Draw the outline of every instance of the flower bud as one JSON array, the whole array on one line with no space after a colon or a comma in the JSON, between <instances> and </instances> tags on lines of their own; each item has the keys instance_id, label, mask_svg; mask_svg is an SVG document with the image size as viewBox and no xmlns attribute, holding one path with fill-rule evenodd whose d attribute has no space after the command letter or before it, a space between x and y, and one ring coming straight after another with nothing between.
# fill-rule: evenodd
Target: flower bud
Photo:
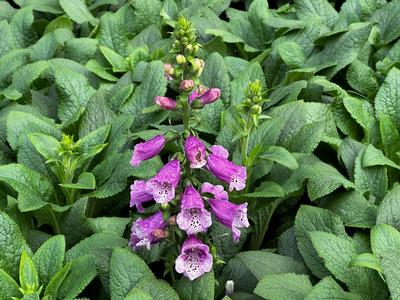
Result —
<instances>
[{"instance_id":1,"label":"flower bud","mask_svg":"<svg viewBox=\"0 0 400 300\"><path fill-rule=\"evenodd\" d=\"M167 237L168 236L168 232L166 230L158 229L154 229L152 232L153 237L154 237L158 239L162 239Z\"/></svg>"},{"instance_id":2,"label":"flower bud","mask_svg":"<svg viewBox=\"0 0 400 300\"><path fill-rule=\"evenodd\" d=\"M173 75L174 73L174 69L172 65L168 63L167 63L165 64L164 65L164 75L168 81L173 80L172 74Z\"/></svg>"},{"instance_id":3,"label":"flower bud","mask_svg":"<svg viewBox=\"0 0 400 300\"><path fill-rule=\"evenodd\" d=\"M252 102L251 100L247 98L247 99L244 100L243 103L245 106L251 106Z\"/></svg>"},{"instance_id":4,"label":"flower bud","mask_svg":"<svg viewBox=\"0 0 400 300\"><path fill-rule=\"evenodd\" d=\"M193 52L193 45L192 44L188 44L185 48L185 53L190 54Z\"/></svg>"},{"instance_id":5,"label":"flower bud","mask_svg":"<svg viewBox=\"0 0 400 300\"><path fill-rule=\"evenodd\" d=\"M193 69L193 71L197 74L195 75L200 76L204 68L205 63L204 62L202 59L195 58L192 65Z\"/></svg>"},{"instance_id":6,"label":"flower bud","mask_svg":"<svg viewBox=\"0 0 400 300\"><path fill-rule=\"evenodd\" d=\"M187 92L192 90L194 85L194 84L193 80L189 79L185 80L183 80L180 84L180 89Z\"/></svg>"},{"instance_id":7,"label":"flower bud","mask_svg":"<svg viewBox=\"0 0 400 300\"><path fill-rule=\"evenodd\" d=\"M171 225L176 225L176 221L177 217L178 216L175 215L171 216L168 220L168 224Z\"/></svg>"},{"instance_id":8,"label":"flower bud","mask_svg":"<svg viewBox=\"0 0 400 300\"><path fill-rule=\"evenodd\" d=\"M234 281L232 280L228 280L225 285L225 292L226 296L231 296L234 292Z\"/></svg>"},{"instance_id":9,"label":"flower bud","mask_svg":"<svg viewBox=\"0 0 400 300\"><path fill-rule=\"evenodd\" d=\"M206 105L214 102L220 98L221 93L220 89L216 88L212 88L210 89L200 97L200 102L201 100L202 105Z\"/></svg>"},{"instance_id":10,"label":"flower bud","mask_svg":"<svg viewBox=\"0 0 400 300\"><path fill-rule=\"evenodd\" d=\"M170 98L162 96L156 96L154 99L155 104L159 106L161 108L165 110L174 110L176 107L177 106L176 101Z\"/></svg>"},{"instance_id":11,"label":"flower bud","mask_svg":"<svg viewBox=\"0 0 400 300\"><path fill-rule=\"evenodd\" d=\"M181 41L182 45L186 46L187 44L188 46L188 42L189 42L187 37L183 37L182 39L181 37Z\"/></svg>"},{"instance_id":12,"label":"flower bud","mask_svg":"<svg viewBox=\"0 0 400 300\"><path fill-rule=\"evenodd\" d=\"M183 55L179 54L176 56L176 62L179 64L184 64L186 61L186 59Z\"/></svg>"},{"instance_id":13,"label":"flower bud","mask_svg":"<svg viewBox=\"0 0 400 300\"><path fill-rule=\"evenodd\" d=\"M253 99L253 103L258 104L262 101L262 97L260 96L255 97Z\"/></svg>"},{"instance_id":14,"label":"flower bud","mask_svg":"<svg viewBox=\"0 0 400 300\"><path fill-rule=\"evenodd\" d=\"M193 47L193 55L196 55L199 49L199 45L197 44L196 43Z\"/></svg>"},{"instance_id":15,"label":"flower bud","mask_svg":"<svg viewBox=\"0 0 400 300\"><path fill-rule=\"evenodd\" d=\"M259 105L253 105L250 110L250 113L256 115L257 115L261 114L262 110L261 106Z\"/></svg>"}]
</instances>

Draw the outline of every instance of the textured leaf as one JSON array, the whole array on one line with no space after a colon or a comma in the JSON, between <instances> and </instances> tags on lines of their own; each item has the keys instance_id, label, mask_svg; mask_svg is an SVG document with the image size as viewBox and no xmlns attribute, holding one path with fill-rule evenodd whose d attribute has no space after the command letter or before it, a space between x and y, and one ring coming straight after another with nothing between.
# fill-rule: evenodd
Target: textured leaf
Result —
<instances>
[{"instance_id":1,"label":"textured leaf","mask_svg":"<svg viewBox=\"0 0 400 300\"><path fill-rule=\"evenodd\" d=\"M71 118L83 108L84 108L94 91L90 85L88 79L82 75L68 69L64 68L65 69L55 69L55 79L58 93L60 98L60 102L58 111L58 115L61 120L66 121Z\"/></svg>"},{"instance_id":2,"label":"textured leaf","mask_svg":"<svg viewBox=\"0 0 400 300\"><path fill-rule=\"evenodd\" d=\"M377 21L380 30L382 42L383 44L387 44L396 39L400 36L400 25L399 21L400 21L397 17L400 12L400 1L395 0L388 3L381 8L373 14L372 21Z\"/></svg>"},{"instance_id":3,"label":"textured leaf","mask_svg":"<svg viewBox=\"0 0 400 300\"><path fill-rule=\"evenodd\" d=\"M64 267L53 276L47 286L44 292L44 295L49 295L55 297L57 296L57 293L59 288L64 280L68 274L69 270L71 269L72 263L67 263Z\"/></svg>"},{"instance_id":4,"label":"textured leaf","mask_svg":"<svg viewBox=\"0 0 400 300\"><path fill-rule=\"evenodd\" d=\"M371 244L372 250L375 256L377 256L379 261L383 253L398 250L400 246L400 232L391 226L386 224L378 224L372 228L371 233Z\"/></svg>"},{"instance_id":5,"label":"textured leaf","mask_svg":"<svg viewBox=\"0 0 400 300\"><path fill-rule=\"evenodd\" d=\"M13 187L18 193L18 208L23 212L36 210L46 205L54 192L54 189L52 185L47 179L22 165L18 164L10 164L6 165L0 166L0 180L5 182Z\"/></svg>"},{"instance_id":6,"label":"textured leaf","mask_svg":"<svg viewBox=\"0 0 400 300\"><path fill-rule=\"evenodd\" d=\"M311 291L305 298L305 300L314 300L312 299L329 300L333 299L342 300L359 300L364 299L360 295L352 293L346 292L343 289L333 278L329 276L330 277L326 277L316 284Z\"/></svg>"},{"instance_id":7,"label":"textured leaf","mask_svg":"<svg viewBox=\"0 0 400 300\"><path fill-rule=\"evenodd\" d=\"M90 225L94 233L109 232L117 234L118 236L122 236L125 230L127 225L131 222L131 218L111 217L99 217L90 219L89 220Z\"/></svg>"},{"instance_id":8,"label":"textured leaf","mask_svg":"<svg viewBox=\"0 0 400 300\"><path fill-rule=\"evenodd\" d=\"M338 17L338 13L336 11L327 0L296 0L295 5L296 13L299 19L308 19L316 15L322 18L322 19L327 26L332 27L336 22Z\"/></svg>"},{"instance_id":9,"label":"textured leaf","mask_svg":"<svg viewBox=\"0 0 400 300\"><path fill-rule=\"evenodd\" d=\"M355 90L370 97L375 95L379 87L374 71L367 65L358 60L354 60L349 67L347 73L346 78L351 87Z\"/></svg>"},{"instance_id":10,"label":"textured leaf","mask_svg":"<svg viewBox=\"0 0 400 300\"><path fill-rule=\"evenodd\" d=\"M269 146L263 154L262 158L265 159L273 161L278 163L289 168L289 169L293 170L298 168L298 164L296 160L291 154L291 153L284 148L283 147L275 146Z\"/></svg>"},{"instance_id":11,"label":"textured leaf","mask_svg":"<svg viewBox=\"0 0 400 300\"><path fill-rule=\"evenodd\" d=\"M67 14L71 19L79 24L92 21L95 19L88 9L85 2L81 0L59 0L60 5Z\"/></svg>"},{"instance_id":12,"label":"textured leaf","mask_svg":"<svg viewBox=\"0 0 400 300\"><path fill-rule=\"evenodd\" d=\"M32 8L29 6L18 10L16 14L12 18L10 24L11 30L16 44L21 48L25 48L36 42L37 36L36 32L31 28L34 18Z\"/></svg>"},{"instance_id":13,"label":"textured leaf","mask_svg":"<svg viewBox=\"0 0 400 300\"><path fill-rule=\"evenodd\" d=\"M383 256L381 260L382 267L390 293L392 299L400 299L400 285L398 279L400 275L400 251L396 250L395 251L385 252L382 254Z\"/></svg>"},{"instance_id":14,"label":"textured leaf","mask_svg":"<svg viewBox=\"0 0 400 300\"><path fill-rule=\"evenodd\" d=\"M32 260L26 252L27 251L23 251L21 257L20 262L19 273L20 287L24 290L31 290L31 289L35 290L37 289L39 285L39 281L38 274Z\"/></svg>"},{"instance_id":15,"label":"textured leaf","mask_svg":"<svg viewBox=\"0 0 400 300\"><path fill-rule=\"evenodd\" d=\"M110 283L111 299L115 300L118 299L122 299L128 294L131 289L135 287L141 279L145 278L145 280L153 279L154 277L150 270L143 260L133 253L128 250L120 248L115 248L112 255L110 265Z\"/></svg>"},{"instance_id":16,"label":"textured leaf","mask_svg":"<svg viewBox=\"0 0 400 300\"><path fill-rule=\"evenodd\" d=\"M39 275L40 283L47 286L52 279L56 274L62 268L64 260L65 248L65 241L64 236L60 235L52 237L42 244L33 257L33 261L37 269Z\"/></svg>"},{"instance_id":17,"label":"textured leaf","mask_svg":"<svg viewBox=\"0 0 400 300\"><path fill-rule=\"evenodd\" d=\"M176 286L175 287L181 299L193 300L212 299L214 298L214 275L213 271L205 274L194 281L190 281L188 278L184 277L176 282Z\"/></svg>"},{"instance_id":18,"label":"textured leaf","mask_svg":"<svg viewBox=\"0 0 400 300\"><path fill-rule=\"evenodd\" d=\"M400 120L399 99L398 95L400 94L400 71L396 68L392 68L389 72L384 82L379 89L375 99L375 107L377 116L379 119L380 114L385 114L391 118L391 120L395 125L398 130L400 130Z\"/></svg>"},{"instance_id":19,"label":"textured leaf","mask_svg":"<svg viewBox=\"0 0 400 300\"><path fill-rule=\"evenodd\" d=\"M260 280L254 292L256 294L266 299L277 300L283 299L294 300L301 300L305 297L312 288L312 285L307 275L303 275L288 273L284 274L275 274L267 275Z\"/></svg>"},{"instance_id":20,"label":"textured leaf","mask_svg":"<svg viewBox=\"0 0 400 300\"><path fill-rule=\"evenodd\" d=\"M0 222L2 230L0 232L0 268L7 273L16 280L18 277L18 272L20 257L23 251L30 251L28 246L26 243L18 226L5 212L0 212ZM7 279L4 279L8 282L11 282Z\"/></svg>"},{"instance_id":21,"label":"textured leaf","mask_svg":"<svg viewBox=\"0 0 400 300\"><path fill-rule=\"evenodd\" d=\"M12 297L21 296L21 292L19 290L19 286L17 282L9 275L4 271L5 270L0 269L0 297L3 299L12 299Z\"/></svg>"},{"instance_id":22,"label":"textured leaf","mask_svg":"<svg viewBox=\"0 0 400 300\"><path fill-rule=\"evenodd\" d=\"M400 231L400 204L398 200L399 195L400 191L400 185L395 185L385 196L379 205L378 212L376 220L376 224L386 224L390 225Z\"/></svg>"},{"instance_id":23,"label":"textured leaf","mask_svg":"<svg viewBox=\"0 0 400 300\"><path fill-rule=\"evenodd\" d=\"M315 231L323 231L336 234L340 236L346 236L345 228L342 221L338 216L327 210L319 208L302 205L297 213L295 221L295 229L298 246L300 253L301 253L306 264L314 275L319 278L323 278L329 274L322 261L316 252L310 238L311 233Z\"/></svg>"}]
</instances>

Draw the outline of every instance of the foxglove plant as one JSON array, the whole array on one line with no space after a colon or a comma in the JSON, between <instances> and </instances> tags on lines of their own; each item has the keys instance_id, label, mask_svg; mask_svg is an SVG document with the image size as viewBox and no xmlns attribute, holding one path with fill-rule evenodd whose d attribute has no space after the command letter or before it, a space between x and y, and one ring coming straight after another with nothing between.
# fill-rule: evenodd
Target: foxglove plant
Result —
<instances>
[{"instance_id":1,"label":"foxglove plant","mask_svg":"<svg viewBox=\"0 0 400 300\"><path fill-rule=\"evenodd\" d=\"M147 180L136 180L131 186L130 206L135 207L138 213L143 214L152 211L152 215L146 218L139 217L133 224L130 245L135 251L142 247L150 249L151 245L161 242L165 238L171 239L175 247L181 243L181 248L169 253L175 253L175 271L182 274L192 281L212 269L213 259L210 249L214 248L207 233L212 224L213 218L232 231L234 243L240 240L240 229L250 225L247 219L247 203L235 204L230 202L228 194L224 186L201 181L195 175L195 170L202 169L208 171L223 183L227 184L229 191L245 189L247 175L246 168L229 161L229 152L224 147L217 145L209 147L201 140L195 127L194 117L201 108L219 100L221 93L220 89L213 87L205 87L200 82L199 77L204 67L204 62L196 56L199 46L190 23L182 16L177 22L173 36L175 40L170 53L176 56L168 63L164 63L164 72L172 89L180 93L176 99L157 95L154 100L159 110L172 111L182 117L183 131L179 132L177 139L169 141L161 134L134 146L131 165L136 168L143 161L152 158L161 152L165 145L171 142L177 147L178 151L171 155L168 162L158 172L155 176ZM146 210L143 204L155 203Z\"/></svg>"}]
</instances>

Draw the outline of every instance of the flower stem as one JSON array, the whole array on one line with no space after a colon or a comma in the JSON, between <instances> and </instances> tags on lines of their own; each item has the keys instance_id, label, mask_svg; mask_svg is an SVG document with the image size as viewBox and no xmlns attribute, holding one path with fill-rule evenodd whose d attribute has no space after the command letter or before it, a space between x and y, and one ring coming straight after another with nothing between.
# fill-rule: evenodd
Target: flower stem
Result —
<instances>
[{"instance_id":1,"label":"flower stem","mask_svg":"<svg viewBox=\"0 0 400 300\"><path fill-rule=\"evenodd\" d=\"M183 117L184 132L190 131L191 108L188 102L188 97L187 93L182 93L180 97L180 100L182 107L183 114L182 119ZM190 178L191 176L191 171L190 164L188 160L186 160L185 168L186 172L186 178ZM184 141L182 141L182 144L184 144Z\"/></svg>"}]
</instances>

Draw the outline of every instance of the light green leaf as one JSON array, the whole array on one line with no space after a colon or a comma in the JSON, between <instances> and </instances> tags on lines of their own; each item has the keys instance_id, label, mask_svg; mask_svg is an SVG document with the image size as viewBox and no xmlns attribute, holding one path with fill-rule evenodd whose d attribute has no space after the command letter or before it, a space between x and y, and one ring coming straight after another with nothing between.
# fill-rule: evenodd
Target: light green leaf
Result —
<instances>
[{"instance_id":1,"label":"light green leaf","mask_svg":"<svg viewBox=\"0 0 400 300\"><path fill-rule=\"evenodd\" d=\"M377 257L370 253L363 253L359 255L352 259L351 265L354 266L364 267L376 270L377 271L380 273L382 273L382 269L377 258Z\"/></svg>"},{"instance_id":2,"label":"light green leaf","mask_svg":"<svg viewBox=\"0 0 400 300\"><path fill-rule=\"evenodd\" d=\"M400 169L400 166L395 163L389 159L384 155L382 151L374 147L374 146L370 144L366 146L362 159L361 163L363 168L377 166L389 166L396 169Z\"/></svg>"},{"instance_id":3,"label":"light green leaf","mask_svg":"<svg viewBox=\"0 0 400 300\"><path fill-rule=\"evenodd\" d=\"M311 17L318 16L322 19L325 24L330 27L334 26L338 18L338 14L336 11L327 0L295 0L295 7L297 16L302 20L307 20Z\"/></svg>"},{"instance_id":4,"label":"light green leaf","mask_svg":"<svg viewBox=\"0 0 400 300\"><path fill-rule=\"evenodd\" d=\"M44 294L45 296L49 296L56 297L57 295L58 290L64 280L68 274L68 273L71 268L72 264L73 263L69 262L56 273L51 279L45 289Z\"/></svg>"},{"instance_id":5,"label":"light green leaf","mask_svg":"<svg viewBox=\"0 0 400 300\"><path fill-rule=\"evenodd\" d=\"M37 151L47 160L57 158L60 145L59 141L53 137L51 136L40 133L32 133L28 135L28 137L30 141Z\"/></svg>"},{"instance_id":6,"label":"light green leaf","mask_svg":"<svg viewBox=\"0 0 400 300\"><path fill-rule=\"evenodd\" d=\"M96 217L98 218L94 218L88 219L93 232L95 233L108 232L114 233L118 235L118 236L122 236L123 235L127 225L131 222L131 218L111 217Z\"/></svg>"},{"instance_id":7,"label":"light green leaf","mask_svg":"<svg viewBox=\"0 0 400 300\"><path fill-rule=\"evenodd\" d=\"M95 189L96 185L96 183L95 178L93 174L89 172L84 172L80 174L76 183L71 183L59 184L61 187L71 189L87 189L91 190Z\"/></svg>"},{"instance_id":8,"label":"light green leaf","mask_svg":"<svg viewBox=\"0 0 400 300\"><path fill-rule=\"evenodd\" d=\"M279 146L269 146L264 152L263 150L263 155L259 158L265 159L276 162L292 170L294 170L298 168L298 164L294 156L288 151L284 148Z\"/></svg>"},{"instance_id":9,"label":"light green leaf","mask_svg":"<svg viewBox=\"0 0 400 300\"><path fill-rule=\"evenodd\" d=\"M122 299L127 300L153 300L153 297L148 293L141 290L137 288L133 288L128 294L125 298Z\"/></svg>"},{"instance_id":10,"label":"light green leaf","mask_svg":"<svg viewBox=\"0 0 400 300\"><path fill-rule=\"evenodd\" d=\"M105 46L100 46L100 49L104 56L111 65L113 67L113 71L116 72L124 72L128 71L129 67L127 62L124 57L123 57L117 53L113 50Z\"/></svg>"},{"instance_id":11,"label":"light green leaf","mask_svg":"<svg viewBox=\"0 0 400 300\"><path fill-rule=\"evenodd\" d=\"M37 33L33 30L32 25L34 18L32 8L28 6L24 8L19 9L17 12L12 18L10 23L11 31L15 40L15 45L21 48L26 48L35 43L37 39Z\"/></svg>"},{"instance_id":12,"label":"light green leaf","mask_svg":"<svg viewBox=\"0 0 400 300\"><path fill-rule=\"evenodd\" d=\"M378 224L372 228L371 233L371 244L372 250L375 256L376 256L380 259L383 253L389 251L395 251L400 249L400 232L391 226L386 224Z\"/></svg>"},{"instance_id":13,"label":"light green leaf","mask_svg":"<svg viewBox=\"0 0 400 300\"><path fill-rule=\"evenodd\" d=\"M400 204L398 200L400 192L400 185L396 184L385 196L379 205L378 212L376 220L376 224L386 224L390 225L400 231Z\"/></svg>"},{"instance_id":14,"label":"light green leaf","mask_svg":"<svg viewBox=\"0 0 400 300\"><path fill-rule=\"evenodd\" d=\"M400 36L400 25L398 16L400 12L400 2L397 0L393 1L390 1L385 5L374 13L372 17L372 22L377 22L380 30L381 40L381 44L386 44L396 39Z\"/></svg>"},{"instance_id":15,"label":"light green leaf","mask_svg":"<svg viewBox=\"0 0 400 300\"><path fill-rule=\"evenodd\" d=\"M290 300L303 300L306 295L311 291L312 285L307 275L302 275L290 273L283 274L275 274L267 275L260 280L254 292L256 294L264 298L264 299L277 300L285 299Z\"/></svg>"},{"instance_id":16,"label":"light green leaf","mask_svg":"<svg viewBox=\"0 0 400 300\"><path fill-rule=\"evenodd\" d=\"M400 275L400 252L398 249L387 252L382 253L381 263L382 267L390 293L392 299L400 299L400 285L398 279Z\"/></svg>"},{"instance_id":17,"label":"light green leaf","mask_svg":"<svg viewBox=\"0 0 400 300\"><path fill-rule=\"evenodd\" d=\"M90 22L94 24L95 24L94 20L95 20L94 16L91 14L87 7L85 2L82 0L59 0L60 5L67 14L71 19L79 24L81 24L86 22Z\"/></svg>"},{"instance_id":18,"label":"light green leaf","mask_svg":"<svg viewBox=\"0 0 400 300\"><path fill-rule=\"evenodd\" d=\"M63 265L64 260L65 248L65 239L63 235L57 235L52 237L42 244L33 257L33 262L37 269L39 275L40 283L47 286L52 279L61 269Z\"/></svg>"},{"instance_id":19,"label":"light green leaf","mask_svg":"<svg viewBox=\"0 0 400 300\"><path fill-rule=\"evenodd\" d=\"M341 300L361 300L363 299L360 295L352 293L346 292L343 289L332 277L328 276L323 279L316 284L311 291L305 298L305 300L312 300L316 299L321 300L330 300L334 299Z\"/></svg>"},{"instance_id":20,"label":"light green leaf","mask_svg":"<svg viewBox=\"0 0 400 300\"><path fill-rule=\"evenodd\" d=\"M38 290L39 285L39 281L38 274L32 260L29 256L25 251L23 251L21 257L19 270L19 274L20 284L21 288L29 293L33 292Z\"/></svg>"},{"instance_id":21,"label":"light green leaf","mask_svg":"<svg viewBox=\"0 0 400 300\"><path fill-rule=\"evenodd\" d=\"M282 42L278 43L277 48L277 50L284 63L291 67L301 67L304 63L306 59L302 46L295 42L291 41L286 41L288 42Z\"/></svg>"},{"instance_id":22,"label":"light green leaf","mask_svg":"<svg viewBox=\"0 0 400 300\"><path fill-rule=\"evenodd\" d=\"M376 93L379 87L374 71L370 67L359 60L354 60L349 67L346 74L346 78L351 87L355 90L372 98Z\"/></svg>"}]
</instances>

